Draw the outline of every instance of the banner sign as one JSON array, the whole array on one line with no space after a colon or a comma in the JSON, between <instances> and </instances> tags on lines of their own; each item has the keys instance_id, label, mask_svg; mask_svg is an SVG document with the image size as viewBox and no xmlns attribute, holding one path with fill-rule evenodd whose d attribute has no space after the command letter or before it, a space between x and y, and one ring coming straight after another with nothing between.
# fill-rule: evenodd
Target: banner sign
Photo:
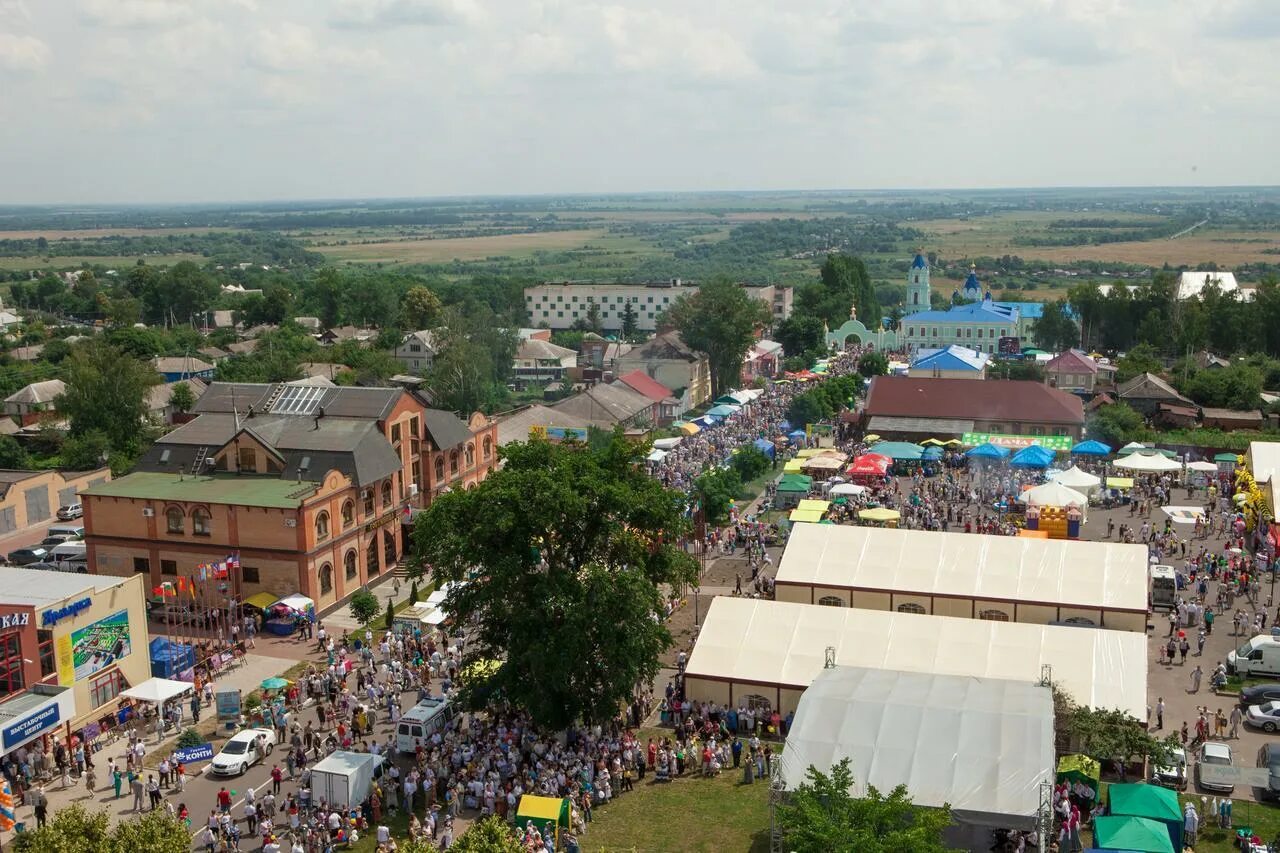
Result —
<instances>
[{"instance_id":1,"label":"banner sign","mask_svg":"<svg viewBox=\"0 0 1280 853\"><path fill-rule=\"evenodd\" d=\"M219 720L238 720L241 713L241 695L239 690L229 690L216 692L216 707Z\"/></svg>"},{"instance_id":2,"label":"banner sign","mask_svg":"<svg viewBox=\"0 0 1280 853\"><path fill-rule=\"evenodd\" d=\"M184 764L190 764L194 762L209 760L215 754L211 743L205 743L194 747L176 749L173 754L178 760Z\"/></svg>"},{"instance_id":3,"label":"banner sign","mask_svg":"<svg viewBox=\"0 0 1280 853\"><path fill-rule=\"evenodd\" d=\"M3 728L2 735L3 747L7 750L16 746L43 732L56 726L60 719L60 711L58 703L54 701L45 707Z\"/></svg>"},{"instance_id":4,"label":"banner sign","mask_svg":"<svg viewBox=\"0 0 1280 853\"><path fill-rule=\"evenodd\" d=\"M1204 763L1199 765L1200 778L1201 782L1216 785L1236 785L1267 788L1269 784L1269 768L1252 768Z\"/></svg>"},{"instance_id":5,"label":"banner sign","mask_svg":"<svg viewBox=\"0 0 1280 853\"><path fill-rule=\"evenodd\" d=\"M588 430L584 428L571 428L536 425L530 427L529 434L530 439L547 440L558 442L568 440L583 442L588 441Z\"/></svg>"},{"instance_id":6,"label":"banner sign","mask_svg":"<svg viewBox=\"0 0 1280 853\"><path fill-rule=\"evenodd\" d=\"M1033 445L1038 445L1050 450L1061 452L1069 452L1074 443L1070 436L1040 436L1010 435L970 432L965 432L962 437L962 442L965 446L974 447L987 443L997 446L1017 450Z\"/></svg>"},{"instance_id":7,"label":"banner sign","mask_svg":"<svg viewBox=\"0 0 1280 853\"><path fill-rule=\"evenodd\" d=\"M128 610L121 610L75 631L70 635L73 655L74 680L78 681L104 669L132 653L129 617Z\"/></svg>"},{"instance_id":8,"label":"banner sign","mask_svg":"<svg viewBox=\"0 0 1280 853\"><path fill-rule=\"evenodd\" d=\"M65 618L74 616L92 606L92 599L87 597L71 603L63 607L45 611L42 615L42 627L50 627Z\"/></svg>"}]
</instances>

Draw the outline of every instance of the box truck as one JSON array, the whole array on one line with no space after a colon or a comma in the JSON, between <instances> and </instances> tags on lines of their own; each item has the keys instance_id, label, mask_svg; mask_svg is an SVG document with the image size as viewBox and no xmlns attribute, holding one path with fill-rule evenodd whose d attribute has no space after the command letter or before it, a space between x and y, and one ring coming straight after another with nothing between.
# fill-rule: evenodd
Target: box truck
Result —
<instances>
[{"instance_id":1,"label":"box truck","mask_svg":"<svg viewBox=\"0 0 1280 853\"><path fill-rule=\"evenodd\" d=\"M370 795L375 780L382 776L384 757L368 753L337 751L312 766L311 773L312 802L326 801L329 805L346 809L360 806Z\"/></svg>"}]
</instances>

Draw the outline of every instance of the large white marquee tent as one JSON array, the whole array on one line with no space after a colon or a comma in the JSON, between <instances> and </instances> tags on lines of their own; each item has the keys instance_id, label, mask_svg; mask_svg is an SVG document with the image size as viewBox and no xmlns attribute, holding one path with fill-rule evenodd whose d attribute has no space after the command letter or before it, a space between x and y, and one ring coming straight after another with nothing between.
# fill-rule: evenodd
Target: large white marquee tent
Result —
<instances>
[{"instance_id":1,"label":"large white marquee tent","mask_svg":"<svg viewBox=\"0 0 1280 853\"><path fill-rule=\"evenodd\" d=\"M989 841L991 828L1033 829L1040 804L1041 783L1053 783L1055 765L1052 690L1037 683L838 666L822 670L802 696L779 763L785 786L792 791L804 781L810 765L824 773L847 757L855 780L850 793L861 797L870 785L885 793L900 784L907 786L914 804L936 808L949 803L955 823Z\"/></svg>"},{"instance_id":2,"label":"large white marquee tent","mask_svg":"<svg viewBox=\"0 0 1280 853\"><path fill-rule=\"evenodd\" d=\"M823 669L827 648L832 648L836 665L1037 682L1047 674L1079 704L1101 709L1120 709L1140 721L1146 718L1147 651L1144 633L1041 625L831 607L722 596L713 599L686 668L686 694L691 699L736 706L749 696L762 698L784 715L796 707L801 693Z\"/></svg>"}]
</instances>

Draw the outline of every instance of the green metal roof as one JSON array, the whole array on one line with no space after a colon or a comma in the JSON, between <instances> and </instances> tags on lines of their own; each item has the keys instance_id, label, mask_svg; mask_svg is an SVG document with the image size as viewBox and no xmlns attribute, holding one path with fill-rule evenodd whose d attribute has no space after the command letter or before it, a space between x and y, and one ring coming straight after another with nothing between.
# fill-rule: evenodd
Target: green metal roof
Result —
<instances>
[{"instance_id":1,"label":"green metal roof","mask_svg":"<svg viewBox=\"0 0 1280 853\"><path fill-rule=\"evenodd\" d=\"M138 472L83 490L80 495L163 501L197 502L288 509L299 507L303 499L316 492L317 484L268 477L244 476L231 474L195 477L169 473Z\"/></svg>"}]
</instances>

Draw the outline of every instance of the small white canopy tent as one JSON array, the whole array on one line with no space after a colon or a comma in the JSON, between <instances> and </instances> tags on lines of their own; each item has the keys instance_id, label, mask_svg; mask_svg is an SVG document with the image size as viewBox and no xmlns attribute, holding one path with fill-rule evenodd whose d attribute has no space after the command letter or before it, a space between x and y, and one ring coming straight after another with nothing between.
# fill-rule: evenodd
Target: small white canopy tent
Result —
<instances>
[{"instance_id":1,"label":"small white canopy tent","mask_svg":"<svg viewBox=\"0 0 1280 853\"><path fill-rule=\"evenodd\" d=\"M863 494L867 491L866 487L855 484L847 483L841 483L832 487L830 494L834 496L855 496Z\"/></svg>"},{"instance_id":2,"label":"small white canopy tent","mask_svg":"<svg viewBox=\"0 0 1280 853\"><path fill-rule=\"evenodd\" d=\"M1053 481L1070 489L1082 492L1087 495L1101 487L1101 478L1085 471L1075 465L1066 470L1050 475Z\"/></svg>"},{"instance_id":3,"label":"small white canopy tent","mask_svg":"<svg viewBox=\"0 0 1280 853\"><path fill-rule=\"evenodd\" d=\"M669 451L681 443L682 437L670 437L653 440L653 448L660 450Z\"/></svg>"},{"instance_id":4,"label":"small white canopy tent","mask_svg":"<svg viewBox=\"0 0 1280 853\"><path fill-rule=\"evenodd\" d=\"M1177 461L1158 454L1144 454L1136 452L1113 463L1116 468L1145 472L1165 472L1179 470L1183 467L1181 463Z\"/></svg>"},{"instance_id":5,"label":"small white canopy tent","mask_svg":"<svg viewBox=\"0 0 1280 853\"><path fill-rule=\"evenodd\" d=\"M901 784L907 787L915 804L935 808L950 803L956 834L982 837L983 845L963 849L984 849L993 827L1034 829L1042 784L1054 780L1053 700L1050 688L1029 682L839 666L823 669L802 696L780 760L782 780L789 791L800 786L810 765L827 774L836 763L849 757L854 780L851 795L860 797L870 785L886 792ZM961 840L948 832L949 847Z\"/></svg>"},{"instance_id":6,"label":"small white canopy tent","mask_svg":"<svg viewBox=\"0 0 1280 853\"><path fill-rule=\"evenodd\" d=\"M1218 465L1210 461L1198 460L1188 463L1186 466L1189 470L1212 473L1218 472Z\"/></svg>"},{"instance_id":7,"label":"small white canopy tent","mask_svg":"<svg viewBox=\"0 0 1280 853\"><path fill-rule=\"evenodd\" d=\"M156 730L158 742L163 738L163 722L160 712L166 702L193 690L195 685L187 682L157 677L152 677L135 686L121 692L121 696L156 705Z\"/></svg>"},{"instance_id":8,"label":"small white canopy tent","mask_svg":"<svg viewBox=\"0 0 1280 853\"><path fill-rule=\"evenodd\" d=\"M1071 506L1086 507L1088 502L1087 497L1082 493L1055 481L1050 482L1022 492L1018 497L1019 502L1034 506L1041 506L1064 507Z\"/></svg>"}]
</instances>

